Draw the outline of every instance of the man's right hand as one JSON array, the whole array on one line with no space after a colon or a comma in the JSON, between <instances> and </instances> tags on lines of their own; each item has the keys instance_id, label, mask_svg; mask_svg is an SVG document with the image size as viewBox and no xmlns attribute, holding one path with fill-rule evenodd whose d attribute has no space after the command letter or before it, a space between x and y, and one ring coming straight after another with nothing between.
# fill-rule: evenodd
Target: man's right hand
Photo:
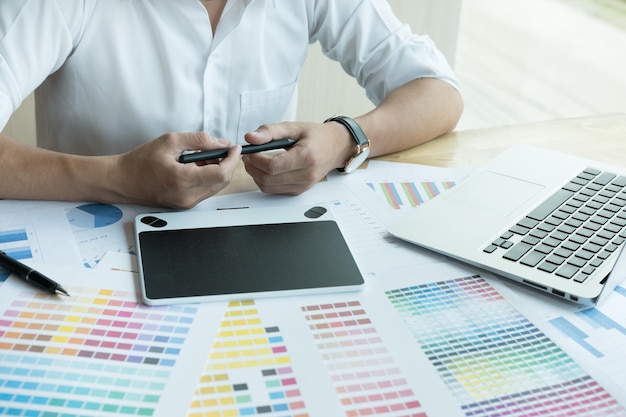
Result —
<instances>
[{"instance_id":1,"label":"man's right hand","mask_svg":"<svg viewBox=\"0 0 626 417\"><path fill-rule=\"evenodd\" d=\"M202 132L187 133L169 133L141 145L123 154L106 156L80 156L51 151L22 143L0 133L0 199L86 201L109 203L129 203L183 209L190 208L229 185L239 161L241 146L234 146L227 140L214 138ZM231 147L227 156L223 159L200 164L184 164L179 162L180 155L186 151L219 149Z\"/></svg>"},{"instance_id":2,"label":"man's right hand","mask_svg":"<svg viewBox=\"0 0 626 417\"><path fill-rule=\"evenodd\" d=\"M116 156L114 162L107 171L106 186L112 190L118 190L120 200L154 206L160 206L184 209L192 207L226 187L231 181L241 153L241 146L234 146L227 140L214 138L203 132L191 133L167 133L126 153ZM211 150L232 147L226 157L220 160L198 163L183 164L177 161L183 152L193 150Z\"/></svg>"}]
</instances>

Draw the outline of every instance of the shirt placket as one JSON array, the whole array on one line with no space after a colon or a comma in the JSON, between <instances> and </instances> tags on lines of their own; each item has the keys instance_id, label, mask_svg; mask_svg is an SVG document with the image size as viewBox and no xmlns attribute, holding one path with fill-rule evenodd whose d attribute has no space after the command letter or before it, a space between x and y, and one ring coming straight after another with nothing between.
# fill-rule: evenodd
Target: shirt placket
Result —
<instances>
[{"instance_id":1,"label":"shirt placket","mask_svg":"<svg viewBox=\"0 0 626 417\"><path fill-rule=\"evenodd\" d=\"M203 82L204 89L203 124L203 130L212 136L221 137L227 132L228 112L235 111L238 107L236 102L238 98L229 93L228 76L232 60L232 53L241 53L241 51L233 51L229 46L229 39L239 24L244 13L251 1L241 0L228 0L219 22L217 31L213 37L207 58ZM237 142L238 138L228 137L232 142ZM226 106L222 105L225 100L229 104Z\"/></svg>"}]
</instances>

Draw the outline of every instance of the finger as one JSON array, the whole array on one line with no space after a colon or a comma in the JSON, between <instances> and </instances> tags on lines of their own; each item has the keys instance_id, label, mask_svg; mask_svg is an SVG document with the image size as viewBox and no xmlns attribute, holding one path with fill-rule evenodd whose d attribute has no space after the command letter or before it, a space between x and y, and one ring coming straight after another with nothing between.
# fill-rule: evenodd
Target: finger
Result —
<instances>
[{"instance_id":1,"label":"finger","mask_svg":"<svg viewBox=\"0 0 626 417\"><path fill-rule=\"evenodd\" d=\"M185 178L188 183L186 187L190 192L192 196L195 195L194 204L214 194L228 185L231 181L238 163L241 150L241 145L235 145L229 151L228 155L218 164L211 164L207 166L198 166L194 164L189 164L190 169L186 173ZM198 191L193 192L194 189Z\"/></svg>"},{"instance_id":2,"label":"finger","mask_svg":"<svg viewBox=\"0 0 626 417\"><path fill-rule=\"evenodd\" d=\"M300 155L302 151L292 148L284 152L272 155L262 154L261 153L253 154L243 155L242 159L247 169L248 167L253 168L255 172L270 176L279 176L306 168L306 162Z\"/></svg>"},{"instance_id":3,"label":"finger","mask_svg":"<svg viewBox=\"0 0 626 417\"><path fill-rule=\"evenodd\" d=\"M186 164L180 164L184 170L186 170L199 178L208 178L212 176L218 178L223 176L223 173L232 174L239 163L239 157L241 154L241 145L234 145L229 149L226 157L219 159L215 159Z\"/></svg>"},{"instance_id":4,"label":"finger","mask_svg":"<svg viewBox=\"0 0 626 417\"><path fill-rule=\"evenodd\" d=\"M203 132L198 132L190 134L183 134L183 140L182 151L179 146L178 153L179 161L181 156L180 155L211 151L220 151L224 149L229 149L234 145L229 141L222 138L215 138ZM200 166L219 163L222 158L218 157L210 159L206 159L195 161L195 164Z\"/></svg>"},{"instance_id":5,"label":"finger","mask_svg":"<svg viewBox=\"0 0 626 417\"><path fill-rule=\"evenodd\" d=\"M314 171L309 167L305 167L301 169L289 170L279 173L269 173L265 170L259 168L251 163L246 163L244 166L246 171L253 179L259 188L264 192L280 194L283 193L291 193L295 190L302 190L296 193L299 193L308 188L318 180ZM276 171L276 169L270 169L270 171Z\"/></svg>"},{"instance_id":6,"label":"finger","mask_svg":"<svg viewBox=\"0 0 626 417\"><path fill-rule=\"evenodd\" d=\"M266 124L262 125L253 132L249 132L244 135L244 139L249 143L254 144L259 144L268 142L272 140L290 138L298 140L302 133L302 131L297 124L286 122L271 124Z\"/></svg>"},{"instance_id":7,"label":"finger","mask_svg":"<svg viewBox=\"0 0 626 417\"><path fill-rule=\"evenodd\" d=\"M209 150L232 147L234 145L229 140L222 138L215 138L204 132L193 132L191 133L187 133L181 134L181 137L179 145L183 150Z\"/></svg>"},{"instance_id":8,"label":"finger","mask_svg":"<svg viewBox=\"0 0 626 417\"><path fill-rule=\"evenodd\" d=\"M265 193L271 194L282 195L298 195L313 187L315 184L315 182L310 183L306 182L302 183L286 183L282 182L274 184L275 183L266 183L261 180L254 178L255 183L260 190ZM275 177L269 181L275 180Z\"/></svg>"},{"instance_id":9,"label":"finger","mask_svg":"<svg viewBox=\"0 0 626 417\"><path fill-rule=\"evenodd\" d=\"M223 168L228 172L233 173L237 166L239 162L239 158L241 154L242 149L241 145L233 145L229 150L227 157L222 159L219 165Z\"/></svg>"}]
</instances>

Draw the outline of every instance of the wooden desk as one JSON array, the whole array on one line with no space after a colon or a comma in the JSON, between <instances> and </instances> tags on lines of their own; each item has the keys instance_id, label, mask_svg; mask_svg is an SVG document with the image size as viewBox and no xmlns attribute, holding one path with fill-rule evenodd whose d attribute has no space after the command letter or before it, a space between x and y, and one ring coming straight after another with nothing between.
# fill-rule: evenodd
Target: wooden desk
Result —
<instances>
[{"instance_id":1,"label":"wooden desk","mask_svg":"<svg viewBox=\"0 0 626 417\"><path fill-rule=\"evenodd\" d=\"M512 145L524 143L531 144L577 155L583 157L614 165L622 166L626 165L626 113L559 120L521 125L493 128L451 132L427 143L405 151L378 158L387 161L406 162L445 167L459 167L480 165Z\"/></svg>"},{"instance_id":2,"label":"wooden desk","mask_svg":"<svg viewBox=\"0 0 626 417\"><path fill-rule=\"evenodd\" d=\"M451 132L426 143L404 151L376 158L376 160L411 163L444 167L463 167L476 166L484 163L513 144L531 144L569 153L617 166L626 166L626 114L607 115L560 120L512 126ZM241 166L236 173L231 185L218 194L227 194L256 190L256 186Z\"/></svg>"}]
</instances>

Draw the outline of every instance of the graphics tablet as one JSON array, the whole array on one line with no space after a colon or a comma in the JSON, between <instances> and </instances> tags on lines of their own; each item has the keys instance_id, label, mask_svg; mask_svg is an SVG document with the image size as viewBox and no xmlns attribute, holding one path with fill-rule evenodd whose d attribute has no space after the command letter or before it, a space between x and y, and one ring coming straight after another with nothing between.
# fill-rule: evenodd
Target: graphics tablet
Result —
<instances>
[{"instance_id":1,"label":"graphics tablet","mask_svg":"<svg viewBox=\"0 0 626 417\"><path fill-rule=\"evenodd\" d=\"M364 281L330 208L324 205L301 207L248 208L225 210L139 214L135 220L135 232L142 299L147 304L153 305L182 303L359 290L363 286Z\"/></svg>"}]
</instances>

